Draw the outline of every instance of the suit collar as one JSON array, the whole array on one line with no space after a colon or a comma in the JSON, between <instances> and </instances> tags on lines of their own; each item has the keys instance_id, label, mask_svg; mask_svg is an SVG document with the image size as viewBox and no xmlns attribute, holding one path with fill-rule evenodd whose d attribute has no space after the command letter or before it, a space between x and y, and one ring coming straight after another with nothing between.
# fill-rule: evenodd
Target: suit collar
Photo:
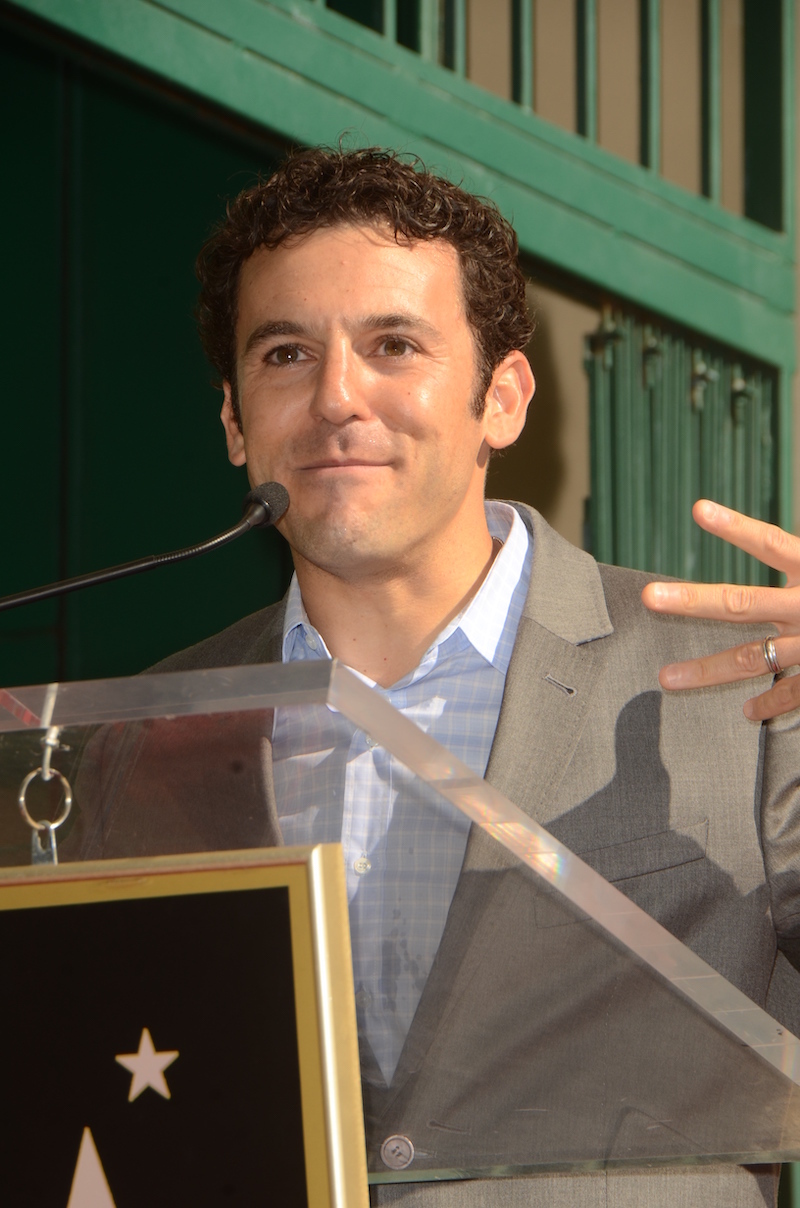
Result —
<instances>
[{"instance_id":1,"label":"suit collar","mask_svg":"<svg viewBox=\"0 0 800 1208\"><path fill-rule=\"evenodd\" d=\"M282 659L281 654L282 636L287 596L277 603L264 611L266 622L265 626L253 641L242 662L255 664L266 663L280 663Z\"/></svg>"},{"instance_id":2,"label":"suit collar","mask_svg":"<svg viewBox=\"0 0 800 1208\"><path fill-rule=\"evenodd\" d=\"M571 544L554 531L538 512L524 504L513 503L535 540L530 587L523 614L556 637L576 646L609 635L614 630L608 612L598 565L592 556Z\"/></svg>"}]
</instances>

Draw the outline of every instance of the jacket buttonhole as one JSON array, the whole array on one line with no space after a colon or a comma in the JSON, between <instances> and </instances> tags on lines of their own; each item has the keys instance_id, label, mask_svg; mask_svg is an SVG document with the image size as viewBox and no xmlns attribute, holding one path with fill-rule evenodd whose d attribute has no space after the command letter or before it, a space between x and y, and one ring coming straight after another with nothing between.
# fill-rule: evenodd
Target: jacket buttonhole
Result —
<instances>
[{"instance_id":1,"label":"jacket buttonhole","mask_svg":"<svg viewBox=\"0 0 800 1208\"><path fill-rule=\"evenodd\" d=\"M577 690L573 687L565 684L548 673L545 677L545 681L550 683L557 687L570 697L574 696Z\"/></svg>"}]
</instances>

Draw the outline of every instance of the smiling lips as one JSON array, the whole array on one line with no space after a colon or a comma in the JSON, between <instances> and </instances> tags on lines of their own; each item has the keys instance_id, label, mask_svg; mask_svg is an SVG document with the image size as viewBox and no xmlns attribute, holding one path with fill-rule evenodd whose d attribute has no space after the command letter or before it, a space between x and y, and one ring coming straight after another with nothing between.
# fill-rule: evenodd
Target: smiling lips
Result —
<instances>
[{"instance_id":1,"label":"smiling lips","mask_svg":"<svg viewBox=\"0 0 800 1208\"><path fill-rule=\"evenodd\" d=\"M298 467L300 471L338 470L342 469L359 468L385 468L389 463L385 461L370 461L359 459L350 458L339 461L326 460Z\"/></svg>"}]
</instances>

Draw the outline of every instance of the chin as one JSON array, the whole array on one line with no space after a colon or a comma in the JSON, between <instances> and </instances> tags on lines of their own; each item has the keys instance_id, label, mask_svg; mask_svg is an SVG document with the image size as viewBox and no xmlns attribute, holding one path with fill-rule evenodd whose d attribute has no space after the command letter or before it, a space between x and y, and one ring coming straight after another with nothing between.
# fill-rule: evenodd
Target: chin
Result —
<instances>
[{"instance_id":1,"label":"chin","mask_svg":"<svg viewBox=\"0 0 800 1208\"><path fill-rule=\"evenodd\" d=\"M334 574L349 570L379 570L387 563L392 566L396 561L397 551L389 547L387 537L392 531L389 526L376 524L374 518L361 516L353 519L325 516L316 521L307 521L300 526L295 525L291 534L286 533L292 548L307 561L320 568Z\"/></svg>"}]
</instances>

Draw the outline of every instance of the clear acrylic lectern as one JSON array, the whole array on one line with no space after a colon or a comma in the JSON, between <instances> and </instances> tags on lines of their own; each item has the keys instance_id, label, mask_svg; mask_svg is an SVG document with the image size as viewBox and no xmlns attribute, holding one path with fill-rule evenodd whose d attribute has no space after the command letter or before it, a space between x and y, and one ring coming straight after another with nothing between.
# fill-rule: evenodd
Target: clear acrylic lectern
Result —
<instances>
[{"instance_id":1,"label":"clear acrylic lectern","mask_svg":"<svg viewBox=\"0 0 800 1208\"><path fill-rule=\"evenodd\" d=\"M315 662L143 676L127 679L10 689L0 693L0 842L6 866L31 863L31 838L17 804L21 783L42 764L42 738L50 733L51 766L69 782L74 803L55 835L59 861L109 860L270 847L280 836L268 755L274 709L330 708L341 712L486 833L469 847L441 943L397 1064L387 1083L366 1056L362 1066L368 1165L372 1182L477 1177L660 1162L765 1162L800 1158L800 1042L570 851L339 664ZM63 813L63 785L56 775L46 785L38 775L28 782L26 802L33 821ZM252 958L257 961L261 936L250 935ZM32 876L53 875L44 863Z\"/></svg>"}]
</instances>

